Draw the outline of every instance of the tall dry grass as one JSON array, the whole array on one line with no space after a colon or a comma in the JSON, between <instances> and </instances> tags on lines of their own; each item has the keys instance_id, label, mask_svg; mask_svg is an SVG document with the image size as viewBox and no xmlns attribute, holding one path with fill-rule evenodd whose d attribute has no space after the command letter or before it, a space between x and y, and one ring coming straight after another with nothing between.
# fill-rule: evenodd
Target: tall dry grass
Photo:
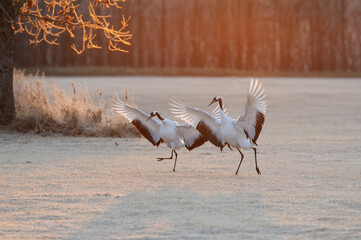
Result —
<instances>
[{"instance_id":1,"label":"tall dry grass","mask_svg":"<svg viewBox=\"0 0 361 240\"><path fill-rule=\"evenodd\" d=\"M111 103L110 99L104 100L101 91L98 91L97 99L93 100L90 96L86 87L80 91L75 86L72 82L72 93L67 93L54 82L45 81L43 76L38 74L25 76L24 71L18 70L14 70L14 90L16 118L12 125L12 129L22 132L30 132L44 135L53 134L61 134L69 136L84 136L107 137L130 137L139 136L139 134L130 123L120 116L117 116L111 108Z\"/></svg>"}]
</instances>

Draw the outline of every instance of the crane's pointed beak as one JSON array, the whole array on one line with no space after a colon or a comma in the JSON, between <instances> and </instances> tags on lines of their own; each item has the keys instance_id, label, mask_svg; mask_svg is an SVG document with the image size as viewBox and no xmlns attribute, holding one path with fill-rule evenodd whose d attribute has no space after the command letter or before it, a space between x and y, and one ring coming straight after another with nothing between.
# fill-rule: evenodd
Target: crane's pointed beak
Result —
<instances>
[{"instance_id":1,"label":"crane's pointed beak","mask_svg":"<svg viewBox=\"0 0 361 240\"><path fill-rule=\"evenodd\" d=\"M149 121L153 116L150 115L147 119L146 121Z\"/></svg>"},{"instance_id":2,"label":"crane's pointed beak","mask_svg":"<svg viewBox=\"0 0 361 240\"><path fill-rule=\"evenodd\" d=\"M214 99L213 99L208 106L209 106L216 102Z\"/></svg>"}]
</instances>

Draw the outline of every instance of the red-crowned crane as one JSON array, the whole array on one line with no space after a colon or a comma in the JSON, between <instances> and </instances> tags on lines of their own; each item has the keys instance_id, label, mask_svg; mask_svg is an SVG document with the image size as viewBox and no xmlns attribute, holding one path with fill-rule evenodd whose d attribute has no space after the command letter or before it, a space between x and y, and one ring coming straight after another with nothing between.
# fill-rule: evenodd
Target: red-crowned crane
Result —
<instances>
[{"instance_id":1,"label":"red-crowned crane","mask_svg":"<svg viewBox=\"0 0 361 240\"><path fill-rule=\"evenodd\" d=\"M178 124L177 122L164 118L156 111L151 112L149 115L138 109L130 106L121 100L115 92L113 100L113 109L118 113L125 117L128 121L132 123L145 138L154 145L158 147L160 143L164 142L171 150L171 156L168 158L156 158L160 161L167 159L173 159L173 153L175 154L175 158L173 171L175 171L178 154L175 151L185 146L189 151L202 145L208 140L197 130L188 124ZM152 118L156 116L159 119Z\"/></svg>"},{"instance_id":2,"label":"red-crowned crane","mask_svg":"<svg viewBox=\"0 0 361 240\"><path fill-rule=\"evenodd\" d=\"M180 118L194 127L213 144L221 149L226 145L230 146L237 149L241 155L241 159L235 174L237 175L244 156L241 150L246 149L254 149L256 170L258 174L261 174L257 164L257 155L256 146L258 146L256 142L264 124L267 104L266 103L264 91L260 82L251 80L247 97L247 101L243 112L238 119L233 119L227 116L223 110L222 98L215 96L209 105L218 102L219 106L220 120L203 110L196 108L190 107L173 98L172 110L176 117Z\"/></svg>"}]
</instances>

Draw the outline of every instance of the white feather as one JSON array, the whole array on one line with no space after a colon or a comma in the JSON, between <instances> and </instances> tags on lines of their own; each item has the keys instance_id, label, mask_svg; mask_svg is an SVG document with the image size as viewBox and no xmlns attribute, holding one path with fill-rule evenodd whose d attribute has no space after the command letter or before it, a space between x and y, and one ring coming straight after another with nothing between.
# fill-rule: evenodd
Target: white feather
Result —
<instances>
[{"instance_id":1,"label":"white feather","mask_svg":"<svg viewBox=\"0 0 361 240\"><path fill-rule=\"evenodd\" d=\"M206 126L210 131L205 137L214 144L218 145L219 147L223 147L225 143L224 142L220 131L221 121L217 118L205 111L197 108L190 107L177 100L177 99L172 98L173 103L169 104L173 107L169 110L176 116L189 124L193 127L198 129L200 122L206 125ZM201 134L205 135L204 133Z\"/></svg>"},{"instance_id":2,"label":"white feather","mask_svg":"<svg viewBox=\"0 0 361 240\"><path fill-rule=\"evenodd\" d=\"M130 106L124 102L120 99L116 92L115 92L113 96L113 109L118 113L125 117L129 122L134 123L135 120L139 121L143 126L147 128L152 137L153 142L149 139L147 139L153 143L153 144L159 142L161 138L159 132L160 127L161 125L160 121L154 118L152 118L147 121L149 115L140 110Z\"/></svg>"}]
</instances>

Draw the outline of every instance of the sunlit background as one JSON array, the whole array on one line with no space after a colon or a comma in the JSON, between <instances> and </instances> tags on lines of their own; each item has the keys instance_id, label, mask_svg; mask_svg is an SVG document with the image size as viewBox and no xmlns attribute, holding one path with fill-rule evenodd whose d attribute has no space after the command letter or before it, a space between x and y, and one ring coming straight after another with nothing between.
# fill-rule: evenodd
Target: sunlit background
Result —
<instances>
[{"instance_id":1,"label":"sunlit background","mask_svg":"<svg viewBox=\"0 0 361 240\"><path fill-rule=\"evenodd\" d=\"M126 68L131 69L152 68L153 73L160 74L167 72L185 74L190 69L196 69L205 74L227 75L236 71L262 74L293 73L298 74L319 73L324 74L345 72L349 73L361 71L361 3L357 0L203 0L188 1L182 0L133 0L124 2L122 10L114 8L97 8L98 13L111 16L111 23L119 27L122 16L131 17L128 30L133 34L131 45L123 47L130 53L122 54L108 50L108 42L100 32L95 41L104 48L100 50L92 49L79 56L70 48L70 36L63 33L59 41L60 46L53 46L43 43L34 48L29 45L25 34L17 35L15 64L19 68L58 66L56 67L77 66L81 67L100 66ZM87 9L88 1L81 1L80 9Z\"/></svg>"},{"instance_id":2,"label":"sunlit background","mask_svg":"<svg viewBox=\"0 0 361 240\"><path fill-rule=\"evenodd\" d=\"M101 7L99 1L80 1L79 12L89 14L87 4L94 5L98 15L109 15L108 20L117 27L121 26L122 16L131 17L127 30L132 34L131 45L119 44L127 53L109 51L108 40L99 31L95 41L102 49L87 49L80 56L70 47L75 42L77 49L83 49L79 28L73 31L80 38L71 38L67 31L59 37L59 47L44 42L32 47L26 33L16 35L15 58L16 71L10 71L13 80L16 116L9 126L0 128L0 239L318 239L361 239L361 7L361 0L126 0L122 9ZM238 175L234 175L241 156L236 149L223 148L223 153L209 142L191 151L184 148L178 150L177 170L172 172L174 160L157 161L157 157L168 157L171 150L162 144L154 148L128 120L114 111L112 97L115 91L130 105L147 113L157 110L163 117L185 123L169 111L172 97L190 106L211 112L215 105L207 106L214 96L221 96L229 117L238 118L244 110L251 78L258 78L262 84L267 102L264 125L257 141L257 161L262 175L257 175L253 150L243 150L244 156ZM81 18L76 18L73 24L78 24ZM38 74L27 75L38 70ZM54 26L54 18L49 25Z\"/></svg>"}]
</instances>

